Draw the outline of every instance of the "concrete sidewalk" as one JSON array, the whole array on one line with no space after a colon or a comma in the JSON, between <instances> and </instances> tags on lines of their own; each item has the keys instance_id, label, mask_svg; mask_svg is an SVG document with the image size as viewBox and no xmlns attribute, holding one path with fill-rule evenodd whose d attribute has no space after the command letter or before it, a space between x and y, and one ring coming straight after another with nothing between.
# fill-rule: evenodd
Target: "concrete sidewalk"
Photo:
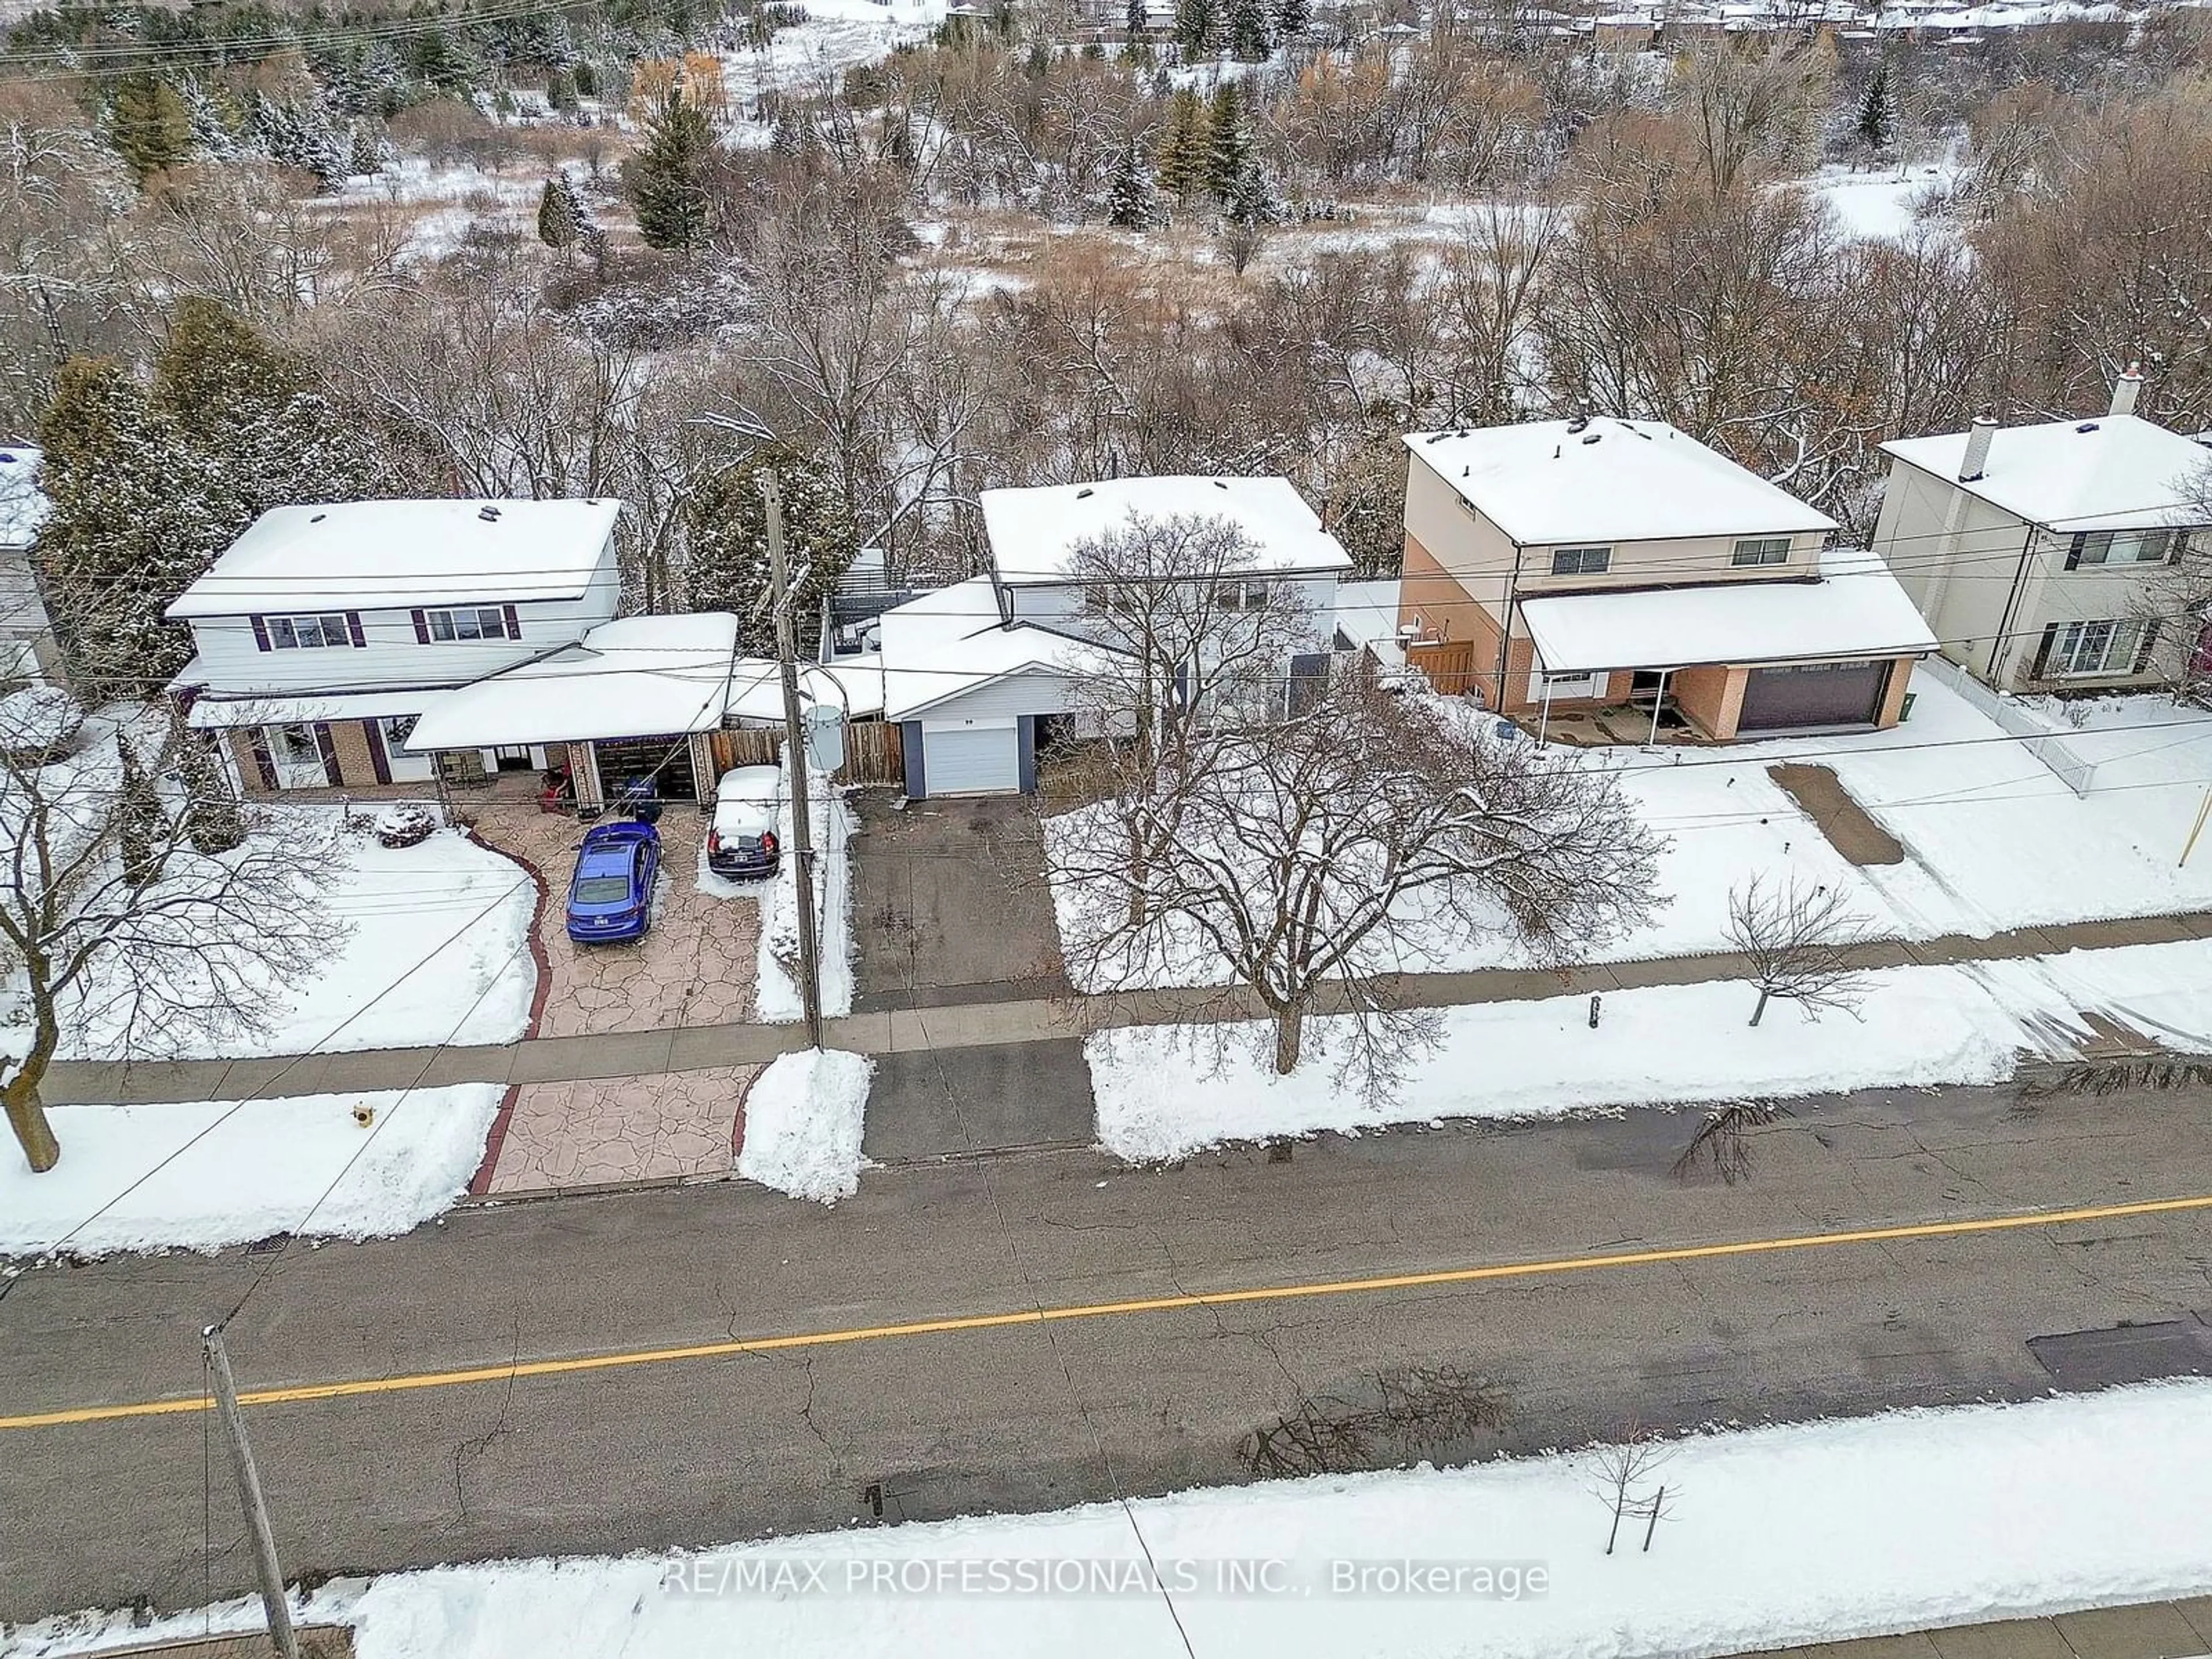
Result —
<instances>
[{"instance_id":1,"label":"concrete sidewalk","mask_svg":"<svg viewBox=\"0 0 2212 1659\"><path fill-rule=\"evenodd\" d=\"M2192 1659L2212 1653L2212 1595L2181 1601L2102 1608L2040 1619L2012 1620L1766 1651L1739 1659Z\"/></svg>"},{"instance_id":2,"label":"concrete sidewalk","mask_svg":"<svg viewBox=\"0 0 2212 1659\"><path fill-rule=\"evenodd\" d=\"M44 1090L47 1103L185 1102L409 1088L475 1082L509 1085L607 1079L761 1065L805 1046L799 1027L732 1023L579 1036L537 1037L504 1045L403 1048L246 1059L56 1063ZM829 1048L884 1055L1061 1041L1108 1027L1258 1018L1261 1011L1248 994L1219 987L1051 999L1041 998L860 1013L824 1022ZM1728 952L1561 969L1504 969L1394 976L1382 981L1388 998L1405 1007L1444 1007L1736 979L1745 971L1742 958ZM2015 929L1983 938L1956 933L1919 941L1871 941L1853 954L1868 969L2023 958L2065 951L2212 938L2212 913L2191 912Z\"/></svg>"}]
</instances>

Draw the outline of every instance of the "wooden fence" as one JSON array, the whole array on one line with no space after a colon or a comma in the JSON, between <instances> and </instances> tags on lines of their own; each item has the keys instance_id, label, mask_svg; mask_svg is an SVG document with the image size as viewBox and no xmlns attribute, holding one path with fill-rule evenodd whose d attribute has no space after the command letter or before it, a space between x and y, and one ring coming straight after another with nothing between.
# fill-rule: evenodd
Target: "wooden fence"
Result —
<instances>
[{"instance_id":1,"label":"wooden fence","mask_svg":"<svg viewBox=\"0 0 2212 1659\"><path fill-rule=\"evenodd\" d=\"M905 780L901 727L878 720L847 723L844 731L846 761L832 780L840 784L903 784ZM717 773L741 766L775 765L780 763L782 744L781 732L769 728L719 729L709 735Z\"/></svg>"}]
</instances>

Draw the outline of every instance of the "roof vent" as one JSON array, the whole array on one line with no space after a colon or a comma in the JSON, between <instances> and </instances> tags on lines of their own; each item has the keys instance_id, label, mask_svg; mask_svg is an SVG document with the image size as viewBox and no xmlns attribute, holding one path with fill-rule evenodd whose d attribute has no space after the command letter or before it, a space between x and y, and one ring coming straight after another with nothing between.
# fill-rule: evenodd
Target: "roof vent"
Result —
<instances>
[{"instance_id":1,"label":"roof vent","mask_svg":"<svg viewBox=\"0 0 2212 1659\"><path fill-rule=\"evenodd\" d=\"M1599 433L1593 432L1588 434L1582 437L1581 441L1585 446L1593 445L1600 441L1602 434Z\"/></svg>"},{"instance_id":2,"label":"roof vent","mask_svg":"<svg viewBox=\"0 0 2212 1659\"><path fill-rule=\"evenodd\" d=\"M1085 486L1077 490L1075 499L1083 500L1090 498L1095 492L1092 487Z\"/></svg>"},{"instance_id":3,"label":"roof vent","mask_svg":"<svg viewBox=\"0 0 2212 1659\"><path fill-rule=\"evenodd\" d=\"M2099 423L2093 422L2080 423L2075 428L2077 434L2087 434L2096 432L2099 428Z\"/></svg>"},{"instance_id":4,"label":"roof vent","mask_svg":"<svg viewBox=\"0 0 2212 1659\"><path fill-rule=\"evenodd\" d=\"M1986 474L1988 459L1998 422L1993 409L1985 408L1972 419L1958 474L1959 483L1972 483L1980 481Z\"/></svg>"},{"instance_id":5,"label":"roof vent","mask_svg":"<svg viewBox=\"0 0 2212 1659\"><path fill-rule=\"evenodd\" d=\"M1580 434L1589 427L1591 417L1590 406L1588 398L1578 398L1576 403L1574 414L1566 424L1566 431L1571 434Z\"/></svg>"},{"instance_id":6,"label":"roof vent","mask_svg":"<svg viewBox=\"0 0 2212 1659\"><path fill-rule=\"evenodd\" d=\"M1218 478L1212 481L1216 488L1226 491L1229 488L1229 484L1224 481Z\"/></svg>"},{"instance_id":7,"label":"roof vent","mask_svg":"<svg viewBox=\"0 0 2212 1659\"><path fill-rule=\"evenodd\" d=\"M488 522L497 522L501 516L500 509L495 506L487 503L481 507L477 515L480 520Z\"/></svg>"},{"instance_id":8,"label":"roof vent","mask_svg":"<svg viewBox=\"0 0 2212 1659\"><path fill-rule=\"evenodd\" d=\"M310 523L320 523L327 518L327 513L319 512L311 515Z\"/></svg>"}]
</instances>

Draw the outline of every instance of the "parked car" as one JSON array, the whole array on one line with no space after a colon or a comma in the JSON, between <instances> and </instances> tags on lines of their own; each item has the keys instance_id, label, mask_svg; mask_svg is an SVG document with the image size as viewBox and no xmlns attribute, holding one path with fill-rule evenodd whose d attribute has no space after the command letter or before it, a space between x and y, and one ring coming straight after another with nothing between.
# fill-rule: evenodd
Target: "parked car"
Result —
<instances>
[{"instance_id":1,"label":"parked car","mask_svg":"<svg viewBox=\"0 0 2212 1659\"><path fill-rule=\"evenodd\" d=\"M579 943L617 942L640 939L650 927L652 900L661 854L658 830L649 824L628 821L598 824L586 832L579 851L565 908L568 938Z\"/></svg>"},{"instance_id":2,"label":"parked car","mask_svg":"<svg viewBox=\"0 0 2212 1659\"><path fill-rule=\"evenodd\" d=\"M782 800L781 769L772 765L735 768L720 780L707 846L709 868L717 874L732 878L773 875L778 867L780 848L776 831Z\"/></svg>"}]
</instances>

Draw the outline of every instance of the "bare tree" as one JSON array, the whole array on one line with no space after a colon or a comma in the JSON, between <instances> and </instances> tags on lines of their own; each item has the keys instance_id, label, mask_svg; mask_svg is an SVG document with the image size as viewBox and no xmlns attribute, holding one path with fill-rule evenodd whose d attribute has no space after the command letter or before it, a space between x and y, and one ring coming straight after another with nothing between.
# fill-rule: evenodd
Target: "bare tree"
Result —
<instances>
[{"instance_id":1,"label":"bare tree","mask_svg":"<svg viewBox=\"0 0 2212 1659\"><path fill-rule=\"evenodd\" d=\"M1863 996L1866 970L1855 962L1855 952L1870 936L1871 922L1851 908L1842 892L1821 884L1807 891L1793 879L1778 888L1768 888L1764 876L1754 876L1747 884L1729 891L1728 939L1749 961L1749 976L1759 994L1749 1024L1757 1027L1771 999L1795 1000L1814 1019L1821 1011L1832 1009L1855 1014Z\"/></svg>"},{"instance_id":2,"label":"bare tree","mask_svg":"<svg viewBox=\"0 0 2212 1659\"><path fill-rule=\"evenodd\" d=\"M44 1079L67 1033L82 1034L113 1057L155 1051L195 1037L237 1036L266 1028L271 989L325 960L342 927L316 903L332 859L328 837L303 813L246 820L194 736L174 716L151 710L124 726L97 720L62 735L49 710L0 731L0 830L7 848L0 872L0 943L28 1029L6 1045L21 1052L3 1084L7 1118L33 1172L52 1169L61 1154L41 1098Z\"/></svg>"},{"instance_id":3,"label":"bare tree","mask_svg":"<svg viewBox=\"0 0 2212 1659\"><path fill-rule=\"evenodd\" d=\"M1591 1491L1610 1510L1611 1519L1605 1553L1613 1554L1623 1518L1647 1519L1653 1526L1668 1510L1665 1486L1653 1486L1653 1477L1672 1459L1674 1449L1646 1431L1632 1426L1620 1442L1593 1448L1593 1459L1599 1479ZM1649 1547L1650 1532L1647 1528L1645 1548Z\"/></svg>"},{"instance_id":4,"label":"bare tree","mask_svg":"<svg viewBox=\"0 0 2212 1659\"><path fill-rule=\"evenodd\" d=\"M1640 921L1653 908L1656 844L1607 775L1496 733L1493 724L1443 698L1395 696L1349 673L1284 720L1204 748L1194 769L1176 771L1177 756L1162 756L1176 810L1176 834L1154 844L1144 907L1130 902L1127 833L1114 801L1055 822L1054 857L1064 884L1066 953L1073 975L1093 988L1224 980L1265 1018L1274 1071L1288 1074L1301 1060L1306 1017L1322 1007L1349 1015L1338 1072L1371 1095L1386 1089L1441 1029L1434 1015L1399 1006L1386 976L1406 963L1503 938L1541 960L1603 943Z\"/></svg>"}]
</instances>

